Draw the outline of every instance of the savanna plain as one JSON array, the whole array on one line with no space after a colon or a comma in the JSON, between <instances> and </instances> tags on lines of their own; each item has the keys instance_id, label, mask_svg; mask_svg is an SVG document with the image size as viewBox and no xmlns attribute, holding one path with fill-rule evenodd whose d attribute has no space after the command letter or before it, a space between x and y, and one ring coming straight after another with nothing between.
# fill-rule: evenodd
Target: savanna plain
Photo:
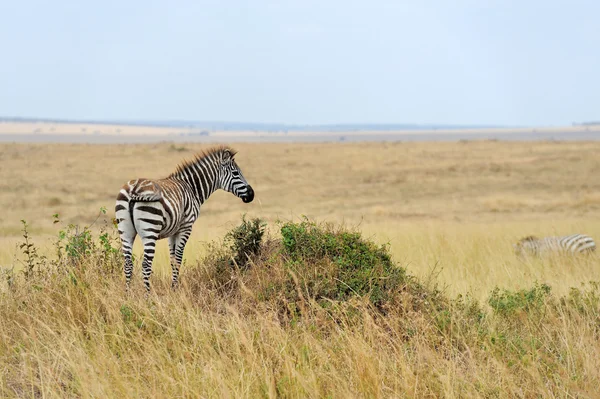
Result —
<instances>
[{"instance_id":1,"label":"savanna plain","mask_svg":"<svg viewBox=\"0 0 600 399\"><path fill-rule=\"evenodd\" d=\"M164 178L181 162L209 145L173 143L128 145L0 144L0 267L0 397L566 397L600 397L600 256L518 258L511 247L520 237L585 233L600 241L600 142L529 142L465 141L450 143L404 143L234 144L236 159L257 196L250 205L224 192L216 192L204 205L185 253L179 290L171 291L167 241L158 244L150 297L144 296L138 259L131 292L125 292L112 221L117 190L130 178ZM243 221L260 219L266 224L264 237L245 267L220 261L232 248L225 237ZM69 256L82 236L89 250ZM29 232L23 238L23 219Z\"/></svg>"}]
</instances>

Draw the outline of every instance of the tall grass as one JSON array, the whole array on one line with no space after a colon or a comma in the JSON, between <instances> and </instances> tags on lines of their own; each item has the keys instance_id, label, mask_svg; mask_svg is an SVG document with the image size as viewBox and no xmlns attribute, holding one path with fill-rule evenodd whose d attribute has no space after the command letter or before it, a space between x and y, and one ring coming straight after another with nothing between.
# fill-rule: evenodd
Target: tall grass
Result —
<instances>
[{"instance_id":1,"label":"tall grass","mask_svg":"<svg viewBox=\"0 0 600 399\"><path fill-rule=\"evenodd\" d=\"M484 303L488 295L496 286L515 290L529 288L537 282L545 282L551 285L555 294L567 295L571 287L578 286L582 282L600 279L600 255L578 257L517 258L512 247L521 237L531 234L540 236L588 233L598 241L600 237L600 226L595 219L561 218L535 221L498 221L494 223L428 222L416 222L394 223L360 226L364 234L379 243L390 243L390 253L413 274L424 280L434 279L444 286L445 292L452 296L468 293Z\"/></svg>"},{"instance_id":2,"label":"tall grass","mask_svg":"<svg viewBox=\"0 0 600 399\"><path fill-rule=\"evenodd\" d=\"M242 225L231 235L241 245L216 241L197 264L187 264L182 272L180 289L172 292L168 276L158 273L152 277L152 295L146 299L140 279L136 279L132 292L126 294L117 259L109 256L115 244L110 233L102 242L93 236L81 258L66 254L62 259L49 257L30 274L4 271L0 285L0 397L447 397L594 397L600 380L600 286L587 282L561 295L542 282L520 290L492 290L485 299L445 294L432 282L416 278L390 257L388 247L375 244L352 229L305 220L272 226L271 233L257 234L260 223ZM62 243L76 241L78 232L66 233ZM244 268L239 265L240 258L248 261Z\"/></svg>"}]
</instances>

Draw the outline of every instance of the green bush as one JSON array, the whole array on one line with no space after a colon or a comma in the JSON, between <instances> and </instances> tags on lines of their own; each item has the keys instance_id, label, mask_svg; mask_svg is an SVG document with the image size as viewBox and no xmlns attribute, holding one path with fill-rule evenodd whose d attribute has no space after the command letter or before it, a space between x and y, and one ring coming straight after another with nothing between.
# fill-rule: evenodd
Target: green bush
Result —
<instances>
[{"instance_id":1,"label":"green bush","mask_svg":"<svg viewBox=\"0 0 600 399\"><path fill-rule=\"evenodd\" d=\"M536 310L541 310L546 297L550 294L551 288L545 284L536 284L533 288L520 290L515 292L508 290L502 290L495 288L492 292L488 301L495 313L506 316L522 311L528 312Z\"/></svg>"},{"instance_id":2,"label":"green bush","mask_svg":"<svg viewBox=\"0 0 600 399\"><path fill-rule=\"evenodd\" d=\"M95 220L88 226L81 227L70 223L65 229L61 229L58 233L58 238L55 244L59 262L65 263L69 266L74 267L90 262L95 263L103 270L112 273L120 269L122 264L122 257L120 247L121 246L115 225L111 226L107 223L100 228L97 241L93 236L91 228L98 220L101 216L106 214L106 208L102 207ZM54 214L54 224L60 223L58 214Z\"/></svg>"},{"instance_id":3,"label":"green bush","mask_svg":"<svg viewBox=\"0 0 600 399\"><path fill-rule=\"evenodd\" d=\"M120 270L122 265L122 257L120 247L120 241L115 226L111 226L107 223L99 229L99 236L95 238L91 229L100 216L106 214L106 209L102 207L95 221L89 226L81 227L72 223L59 231L53 244L57 255L55 259L50 259L45 256L39 255L37 248L32 242L28 229L28 223L22 219L24 240L20 245L24 267L23 274L26 279L42 274L62 270L80 269L87 266L93 266L105 273L113 273ZM53 214L53 224L60 224L59 214Z\"/></svg>"},{"instance_id":4,"label":"green bush","mask_svg":"<svg viewBox=\"0 0 600 399\"><path fill-rule=\"evenodd\" d=\"M406 279L405 270L395 265L392 261L387 247L377 245L370 241L364 240L359 232L343 230L328 224L319 224L305 220L300 223L289 222L282 225L281 230L283 251L288 260L287 265L301 280L309 295L316 299L346 300L352 296L368 296L373 305L380 306L390 298L391 293L399 291Z\"/></svg>"}]
</instances>

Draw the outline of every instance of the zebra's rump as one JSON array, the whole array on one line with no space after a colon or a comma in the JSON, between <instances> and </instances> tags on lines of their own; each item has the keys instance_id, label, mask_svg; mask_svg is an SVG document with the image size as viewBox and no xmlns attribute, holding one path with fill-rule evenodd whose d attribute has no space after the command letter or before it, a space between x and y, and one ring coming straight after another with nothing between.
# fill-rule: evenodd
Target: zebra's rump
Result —
<instances>
[{"instance_id":1,"label":"zebra's rump","mask_svg":"<svg viewBox=\"0 0 600 399\"><path fill-rule=\"evenodd\" d=\"M575 253L576 252L588 252L596 250L596 245L594 241L591 237L585 235L579 234L568 236L563 238L565 250Z\"/></svg>"},{"instance_id":2,"label":"zebra's rump","mask_svg":"<svg viewBox=\"0 0 600 399\"><path fill-rule=\"evenodd\" d=\"M154 180L144 179L139 179L130 181L122 187L118 196L115 208L117 219L131 224L132 233L138 234L143 238L160 239L168 237L178 232L183 223L189 220L195 220L198 214L197 207L193 203L190 193L191 189L185 182L167 179ZM125 227L120 231L125 231Z\"/></svg>"},{"instance_id":3,"label":"zebra's rump","mask_svg":"<svg viewBox=\"0 0 600 399\"><path fill-rule=\"evenodd\" d=\"M138 234L145 232L157 237L161 232L165 224L164 210L162 192L159 185L153 181L146 179L138 179L130 181L123 186L119 192L116 202L115 209L117 220L130 223Z\"/></svg>"}]
</instances>

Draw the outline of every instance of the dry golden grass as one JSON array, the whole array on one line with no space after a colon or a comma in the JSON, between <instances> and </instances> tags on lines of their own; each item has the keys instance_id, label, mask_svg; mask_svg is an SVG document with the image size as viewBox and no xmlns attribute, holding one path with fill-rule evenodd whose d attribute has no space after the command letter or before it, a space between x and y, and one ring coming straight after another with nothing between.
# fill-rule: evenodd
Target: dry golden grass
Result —
<instances>
[{"instance_id":1,"label":"dry golden grass","mask_svg":"<svg viewBox=\"0 0 600 399\"><path fill-rule=\"evenodd\" d=\"M395 339L389 327L365 318L364 324L320 332L309 322L292 327L278 324L270 312L248 314L240 303L214 296L209 290L193 293L187 285L178 293L168 292L168 251L165 242L159 243L153 280L158 296L149 302L140 296L125 297L120 277L102 277L89 270L81 278L86 284L72 287L57 278L55 288L46 281L43 289L18 288L16 292L0 291L0 367L5 374L0 391L6 395L59 397L69 391L81 397L324 397L445 397L570 396L593 397L600 378L598 315L568 316L565 308L553 308L543 326L524 319L527 330L521 337L535 347L516 359L503 353L487 353L462 329L445 337L427 333L427 322L409 345ZM535 281L549 284L556 295L564 295L582 283L600 279L600 257L520 261L513 255L511 244L522 236L586 233L600 241L600 142L502 142L497 141L448 143L273 144L236 144L238 162L257 193L255 201L247 206L227 193L217 192L204 206L185 254L188 272L206 250L204 243L220 237L238 222L242 213L272 221L306 216L356 226L378 243L389 242L394 259L424 281L432 279L451 297L468 293L483 304L495 286L511 289L530 288ZM15 265L16 244L20 241L20 218L29 221L36 244L50 254L58 226L53 225L51 214L60 213L63 223L90 224L101 206L106 206L111 216L118 187L133 177L165 177L182 158L190 158L202 145L161 143L148 145L58 145L0 144L0 204L5 210L0 217L0 266ZM150 327L137 330L123 314L124 305ZM492 327L502 336L504 320L491 318ZM452 349L456 338L465 345L459 350ZM392 317L386 323L401 323Z\"/></svg>"}]
</instances>

